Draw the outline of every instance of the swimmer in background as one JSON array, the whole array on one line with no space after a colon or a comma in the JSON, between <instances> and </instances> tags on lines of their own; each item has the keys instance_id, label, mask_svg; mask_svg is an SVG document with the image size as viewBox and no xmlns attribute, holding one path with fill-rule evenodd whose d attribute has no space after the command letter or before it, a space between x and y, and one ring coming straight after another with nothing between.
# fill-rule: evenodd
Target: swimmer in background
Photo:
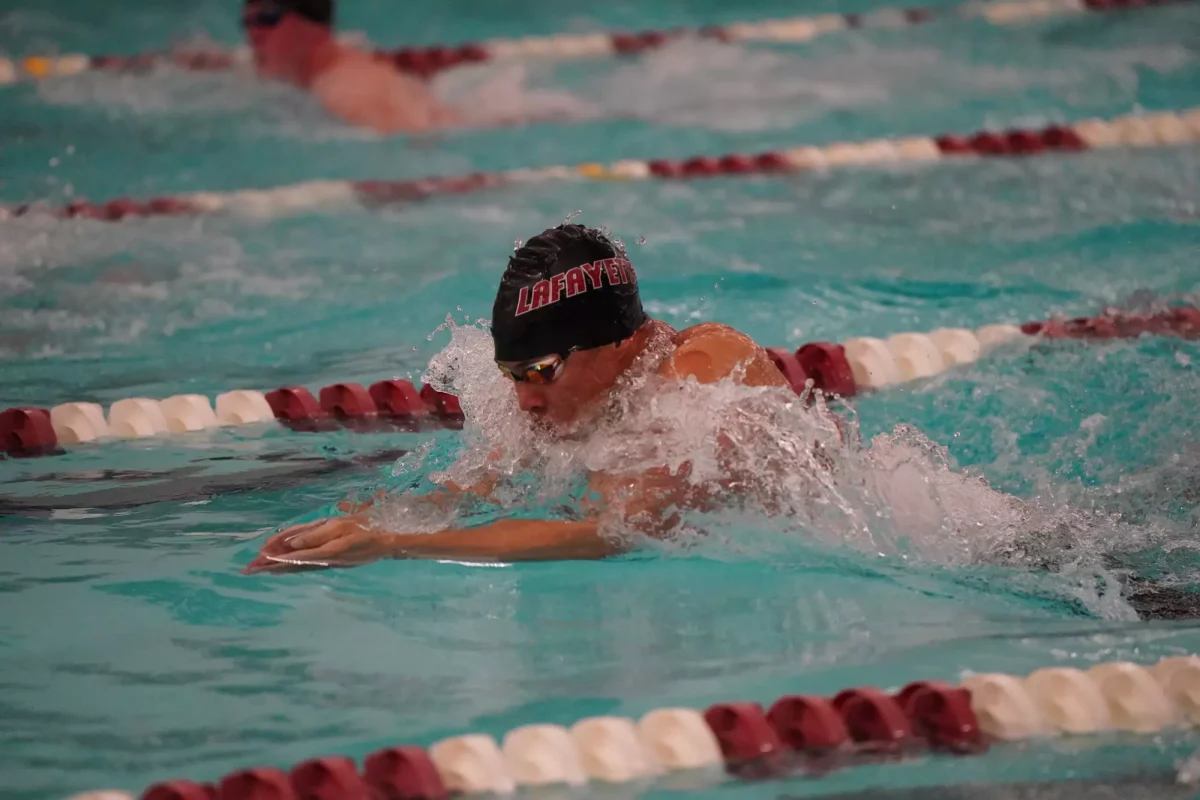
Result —
<instances>
[{"instance_id":1,"label":"swimmer in background","mask_svg":"<svg viewBox=\"0 0 1200 800\"><path fill-rule=\"evenodd\" d=\"M633 375L656 375L671 383L693 380L704 385L728 380L744 386L790 388L766 351L745 335L723 324L705 323L680 331L646 316L632 264L601 231L566 223L537 235L511 255L493 307L492 330L497 367L510 379L521 411L533 417L539 434L564 438L587 432L599 420L623 412L617 396ZM599 500L586 503L582 520L501 520L475 528L443 530L426 534L395 533L377 529L364 510L287 529L270 538L244 572L286 572L307 566L351 566L389 558L440 558L513 561L603 558L628 550L631 542L606 534L609 525L664 539L677 529L680 510L707 510L738 495L762 494L763 477L724 464L720 486L703 488L689 481L689 464L673 472L666 466L630 474L590 473L589 494ZM468 492L486 498L497 484L494 475L471 487L442 486L438 493ZM722 453L732 444L729 433L744 442L747 432L721 430L717 439Z\"/></svg>"},{"instance_id":2,"label":"swimmer in background","mask_svg":"<svg viewBox=\"0 0 1200 800\"><path fill-rule=\"evenodd\" d=\"M330 113L350 123L384 134L428 131L456 124L459 120L454 111L442 105L424 81L400 71L374 55L338 42L333 34L334 0L247 0L241 20L260 76L289 83L312 93Z\"/></svg>"}]
</instances>

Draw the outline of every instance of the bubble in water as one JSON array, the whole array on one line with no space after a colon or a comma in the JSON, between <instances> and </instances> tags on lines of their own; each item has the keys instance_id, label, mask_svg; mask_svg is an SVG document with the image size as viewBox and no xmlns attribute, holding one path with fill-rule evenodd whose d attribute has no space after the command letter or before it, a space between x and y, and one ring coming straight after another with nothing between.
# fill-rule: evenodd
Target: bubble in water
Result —
<instances>
[{"instance_id":1,"label":"bubble in water","mask_svg":"<svg viewBox=\"0 0 1200 800\"><path fill-rule=\"evenodd\" d=\"M1189 757L1178 769L1176 775L1176 782L1185 785L1195 785L1200 784L1200 749Z\"/></svg>"},{"instance_id":2,"label":"bubble in water","mask_svg":"<svg viewBox=\"0 0 1200 800\"><path fill-rule=\"evenodd\" d=\"M643 245L647 242L645 236L638 236L634 242L639 245Z\"/></svg>"},{"instance_id":3,"label":"bubble in water","mask_svg":"<svg viewBox=\"0 0 1200 800\"><path fill-rule=\"evenodd\" d=\"M514 241L514 252L521 249L524 245L524 239L518 239Z\"/></svg>"},{"instance_id":4,"label":"bubble in water","mask_svg":"<svg viewBox=\"0 0 1200 800\"><path fill-rule=\"evenodd\" d=\"M563 225L570 224L573 220L582 215L582 210L577 210L570 213L564 218Z\"/></svg>"},{"instance_id":5,"label":"bubble in water","mask_svg":"<svg viewBox=\"0 0 1200 800\"><path fill-rule=\"evenodd\" d=\"M391 472L392 477L403 477L416 472L422 467L432 446L431 442L426 441L421 443L406 453L394 463Z\"/></svg>"}]
</instances>

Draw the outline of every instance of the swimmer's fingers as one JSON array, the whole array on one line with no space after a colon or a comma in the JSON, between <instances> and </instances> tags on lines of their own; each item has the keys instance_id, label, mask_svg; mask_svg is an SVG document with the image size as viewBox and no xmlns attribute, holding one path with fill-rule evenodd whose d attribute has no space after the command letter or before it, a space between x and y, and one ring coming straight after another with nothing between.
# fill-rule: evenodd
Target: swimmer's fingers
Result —
<instances>
[{"instance_id":1,"label":"swimmer's fingers","mask_svg":"<svg viewBox=\"0 0 1200 800\"><path fill-rule=\"evenodd\" d=\"M243 568L242 573L247 575L263 573L274 574L285 574L327 569L327 565L295 562L289 560L260 556Z\"/></svg>"},{"instance_id":2,"label":"swimmer's fingers","mask_svg":"<svg viewBox=\"0 0 1200 800\"><path fill-rule=\"evenodd\" d=\"M259 551L265 553L284 553L294 549L287 543L295 536L301 534L326 523L325 518L307 523L287 528L273 535L264 542Z\"/></svg>"},{"instance_id":3,"label":"swimmer's fingers","mask_svg":"<svg viewBox=\"0 0 1200 800\"><path fill-rule=\"evenodd\" d=\"M283 562L278 559L287 558L292 550L282 550L278 548L269 551L264 548L242 571L243 574L253 574L261 572L270 572L291 571L282 568Z\"/></svg>"},{"instance_id":4,"label":"swimmer's fingers","mask_svg":"<svg viewBox=\"0 0 1200 800\"><path fill-rule=\"evenodd\" d=\"M283 559L289 563L326 567L351 566L368 563L382 557L383 554L377 546L377 538L364 532L356 535L339 537L320 546L309 549L294 551Z\"/></svg>"},{"instance_id":5,"label":"swimmer's fingers","mask_svg":"<svg viewBox=\"0 0 1200 800\"><path fill-rule=\"evenodd\" d=\"M387 541L389 536L365 530L353 517L338 517L291 528L273 537L243 571L246 575L264 572L276 573L333 566L347 566L365 563L388 556Z\"/></svg>"},{"instance_id":6,"label":"swimmer's fingers","mask_svg":"<svg viewBox=\"0 0 1200 800\"><path fill-rule=\"evenodd\" d=\"M352 536L362 533L364 529L355 520L348 518L337 518L325 521L321 525L296 531L289 537L285 541L289 553L294 554L299 551L314 549L345 537Z\"/></svg>"},{"instance_id":7,"label":"swimmer's fingers","mask_svg":"<svg viewBox=\"0 0 1200 800\"><path fill-rule=\"evenodd\" d=\"M244 575L262 571L268 571L279 563L274 559L287 556L296 549L292 543L295 537L305 534L327 524L329 520L322 519L300 525L290 527L273 535L263 544L257 557L250 562L243 570Z\"/></svg>"}]
</instances>

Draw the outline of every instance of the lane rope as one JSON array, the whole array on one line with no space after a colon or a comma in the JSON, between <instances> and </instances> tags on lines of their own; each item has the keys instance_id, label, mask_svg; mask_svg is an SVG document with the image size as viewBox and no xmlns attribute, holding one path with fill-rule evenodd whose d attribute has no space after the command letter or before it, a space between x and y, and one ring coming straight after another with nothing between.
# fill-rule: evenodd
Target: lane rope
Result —
<instances>
[{"instance_id":1,"label":"lane rope","mask_svg":"<svg viewBox=\"0 0 1200 800\"><path fill-rule=\"evenodd\" d=\"M1108 120L1090 119L1036 129L1021 128L970 134L838 142L822 146L804 146L749 155L699 156L686 159L622 160L607 164L597 163L517 169L504 172L397 180L333 180L305 182L268 189L170 195L138 201L125 197L97 203L80 199L56 209L33 203L0 208L0 220L44 213L67 219L79 218L113 222L138 218L222 213L261 219L357 205L371 208L419 201L434 197L472 193L501 186L586 180L593 181L671 180L754 175L789 175L833 169L890 166L979 158L1007 158L1068 153L1107 148L1141 148L1186 145L1200 141L1200 107L1181 111L1121 116Z\"/></svg>"},{"instance_id":2,"label":"lane rope","mask_svg":"<svg viewBox=\"0 0 1200 800\"><path fill-rule=\"evenodd\" d=\"M693 28L583 34L558 34L510 39L494 39L476 43L376 50L376 55L402 70L428 77L447 69L485 62L518 59L560 60L634 55L657 49L684 38L700 38L729 43L749 42L806 43L826 34L865 29L909 27L944 20L973 20L997 26L1012 26L1066 16L1184 3L1191 0L1015 0L1004 2L971 2L944 8L884 8L864 14L831 14L742 22ZM28 56L14 61L0 58L0 85L101 71L139 72L166 65L193 71L222 71L251 65L251 53L246 45L228 50L212 49L179 52L92 56L77 54Z\"/></svg>"},{"instance_id":3,"label":"lane rope","mask_svg":"<svg viewBox=\"0 0 1200 800\"><path fill-rule=\"evenodd\" d=\"M465 417L457 398L426 386L418 389L406 380L392 378L365 387L356 383L336 383L321 388L316 395L303 386L287 386L264 393L254 389L235 389L216 396L215 403L202 394L183 394L160 400L143 397L123 398L105 408L94 402L69 402L51 407L13 407L0 412L0 453L13 457L55 456L97 442L203 432L220 427L277 423L297 433L350 429L358 432L415 431L438 427L461 428ZM840 343L809 342L794 351L769 347L767 351L797 395L811 390L842 398L934 377L972 363L1004 344L1063 339L1104 340L1148 335L1200 339L1200 308L1176 307L1152 313L1130 313L1108 308L1096 317L1030 322L1020 326L1000 322L975 329L943 328L928 333L904 332L887 338L855 337Z\"/></svg>"},{"instance_id":4,"label":"lane rope","mask_svg":"<svg viewBox=\"0 0 1200 800\"><path fill-rule=\"evenodd\" d=\"M689 708L657 708L636 719L609 716L585 718L570 727L533 723L509 731L499 741L485 733L471 733L444 738L427 748L411 745L384 748L366 756L361 769L347 756L313 758L286 771L272 767L247 768L226 775L212 785L177 779L152 785L140 795L141 800L359 800L373 796L425 800L442 800L456 794L509 795L542 787L582 787L592 782L653 784L656 788L698 791L734 779L759 781L802 775L813 779L843 769L942 754L961 757L979 755L1008 742L1119 731L1147 735L1200 725L1200 656L1167 657L1148 667L1125 661L1101 663L1090 668L1044 667L1022 677L999 673L968 673L956 684L935 680L916 680L898 689L851 687L831 697L807 694L785 694L765 709L758 702L719 702L702 711ZM77 795L69 800L134 800L130 793L108 790Z\"/></svg>"}]
</instances>

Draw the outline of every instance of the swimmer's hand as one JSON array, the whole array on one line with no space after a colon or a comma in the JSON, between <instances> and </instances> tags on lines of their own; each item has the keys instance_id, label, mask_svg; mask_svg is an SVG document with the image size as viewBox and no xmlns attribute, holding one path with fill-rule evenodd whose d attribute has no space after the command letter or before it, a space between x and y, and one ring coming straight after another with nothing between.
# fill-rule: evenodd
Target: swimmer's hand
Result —
<instances>
[{"instance_id":1,"label":"swimmer's hand","mask_svg":"<svg viewBox=\"0 0 1200 800\"><path fill-rule=\"evenodd\" d=\"M283 573L337 567L358 566L394 556L393 535L370 530L359 516L354 514L307 523L286 529L267 540L257 557L242 570L245 575L262 572Z\"/></svg>"}]
</instances>

